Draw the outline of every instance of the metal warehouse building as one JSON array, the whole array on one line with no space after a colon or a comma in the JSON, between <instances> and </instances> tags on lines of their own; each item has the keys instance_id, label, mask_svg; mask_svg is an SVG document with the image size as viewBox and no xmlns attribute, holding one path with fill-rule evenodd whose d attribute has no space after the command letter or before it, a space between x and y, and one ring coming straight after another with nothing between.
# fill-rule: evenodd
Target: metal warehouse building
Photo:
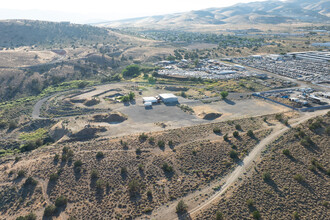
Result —
<instances>
[{"instance_id":1,"label":"metal warehouse building","mask_svg":"<svg viewBox=\"0 0 330 220\"><path fill-rule=\"evenodd\" d=\"M167 94L159 94L160 99L165 103L174 103L178 102L178 97L173 94L169 93L165 93Z\"/></svg>"}]
</instances>

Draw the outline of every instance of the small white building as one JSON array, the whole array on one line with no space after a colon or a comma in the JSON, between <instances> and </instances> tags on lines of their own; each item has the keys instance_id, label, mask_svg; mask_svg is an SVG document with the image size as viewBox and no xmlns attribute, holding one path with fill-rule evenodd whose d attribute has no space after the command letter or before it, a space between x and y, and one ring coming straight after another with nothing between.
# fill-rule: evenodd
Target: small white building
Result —
<instances>
[{"instance_id":1,"label":"small white building","mask_svg":"<svg viewBox=\"0 0 330 220\"><path fill-rule=\"evenodd\" d=\"M160 99L165 103L173 103L178 102L178 97L173 94L169 93L164 93L166 94L159 94Z\"/></svg>"},{"instance_id":2,"label":"small white building","mask_svg":"<svg viewBox=\"0 0 330 220\"><path fill-rule=\"evenodd\" d=\"M144 102L144 106L147 107L151 107L152 105L152 103L150 102Z\"/></svg>"},{"instance_id":3,"label":"small white building","mask_svg":"<svg viewBox=\"0 0 330 220\"><path fill-rule=\"evenodd\" d=\"M158 102L158 100L154 97L143 97L143 103L149 103L153 104Z\"/></svg>"}]
</instances>

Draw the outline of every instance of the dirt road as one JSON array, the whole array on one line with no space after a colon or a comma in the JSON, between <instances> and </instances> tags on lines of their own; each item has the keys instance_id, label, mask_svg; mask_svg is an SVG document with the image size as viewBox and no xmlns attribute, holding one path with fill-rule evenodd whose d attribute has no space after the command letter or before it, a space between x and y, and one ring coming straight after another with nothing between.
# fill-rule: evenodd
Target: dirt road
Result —
<instances>
[{"instance_id":1,"label":"dirt road","mask_svg":"<svg viewBox=\"0 0 330 220\"><path fill-rule=\"evenodd\" d=\"M218 201L223 194L248 172L257 159L261 158L261 154L269 144L289 130L291 128L285 126L281 124L277 124L273 129L272 133L264 139L257 145L255 147L233 171L226 176L219 182L215 182L211 184L203 189L190 194L182 198L188 206L188 214L187 219L193 218L194 216L214 202ZM150 216L144 216L139 219L178 219L177 213L175 213L177 201L173 201L160 207L153 212ZM306 113L302 114L301 117L294 119L290 121L292 128L306 121L311 118L324 114L328 111L317 111L319 112ZM201 195L211 195L202 201L198 201ZM221 186L220 190L214 193L213 189L218 186Z\"/></svg>"}]
</instances>

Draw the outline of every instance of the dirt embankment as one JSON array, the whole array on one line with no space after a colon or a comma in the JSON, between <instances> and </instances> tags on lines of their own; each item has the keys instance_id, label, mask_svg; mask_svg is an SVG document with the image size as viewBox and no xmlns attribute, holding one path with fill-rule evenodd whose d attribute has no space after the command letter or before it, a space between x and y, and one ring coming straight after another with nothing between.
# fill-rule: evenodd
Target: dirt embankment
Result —
<instances>
[{"instance_id":1,"label":"dirt embankment","mask_svg":"<svg viewBox=\"0 0 330 220\"><path fill-rule=\"evenodd\" d=\"M107 114L103 114L95 115L92 120L92 121L97 122L116 123L120 123L128 119L129 118L125 115L119 112L114 112Z\"/></svg>"}]
</instances>

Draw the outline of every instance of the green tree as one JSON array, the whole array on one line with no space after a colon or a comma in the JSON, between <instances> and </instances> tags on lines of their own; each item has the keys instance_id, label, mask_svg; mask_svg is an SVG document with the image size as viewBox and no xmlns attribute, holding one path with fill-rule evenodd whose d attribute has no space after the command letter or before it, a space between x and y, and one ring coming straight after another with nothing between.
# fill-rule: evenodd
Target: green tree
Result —
<instances>
[{"instance_id":1,"label":"green tree","mask_svg":"<svg viewBox=\"0 0 330 220\"><path fill-rule=\"evenodd\" d=\"M229 93L227 91L223 91L219 94L221 95L222 99L226 99Z\"/></svg>"},{"instance_id":2,"label":"green tree","mask_svg":"<svg viewBox=\"0 0 330 220\"><path fill-rule=\"evenodd\" d=\"M176 207L176 213L180 214L181 213L185 213L187 210L187 206L184 202L183 200L180 200Z\"/></svg>"},{"instance_id":3,"label":"green tree","mask_svg":"<svg viewBox=\"0 0 330 220\"><path fill-rule=\"evenodd\" d=\"M125 68L122 72L123 76L126 77L138 77L136 76L140 75L141 71L141 69L139 65L137 65L133 64L135 65L130 65Z\"/></svg>"}]
</instances>

